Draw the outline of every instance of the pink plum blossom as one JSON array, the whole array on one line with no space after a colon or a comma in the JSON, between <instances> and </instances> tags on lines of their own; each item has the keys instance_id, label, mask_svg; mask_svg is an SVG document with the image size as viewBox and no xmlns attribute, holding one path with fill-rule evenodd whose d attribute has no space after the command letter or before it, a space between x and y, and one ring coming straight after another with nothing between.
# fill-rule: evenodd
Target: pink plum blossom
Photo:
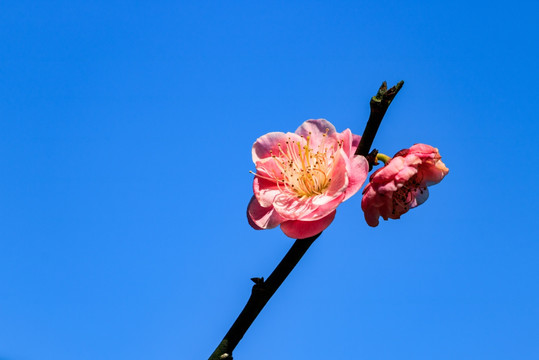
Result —
<instances>
[{"instance_id":1,"label":"pink plum blossom","mask_svg":"<svg viewBox=\"0 0 539 360\"><path fill-rule=\"evenodd\" d=\"M299 239L314 236L327 228L334 219L337 206L352 196L360 189L367 177L368 171L368 162L364 157L353 155L360 141L360 136L353 134L348 128L339 134L331 123L324 119L306 120L294 133L271 132L257 139L252 148L252 157L256 167L256 172L253 184L254 195L249 203L247 212L249 224L257 230L274 228L279 225L286 236Z\"/></svg>"},{"instance_id":2,"label":"pink plum blossom","mask_svg":"<svg viewBox=\"0 0 539 360\"><path fill-rule=\"evenodd\" d=\"M437 148L423 144L415 144L410 148L399 151L386 165L372 174L369 182L363 191L362 208L368 225L374 227L379 224L379 215L385 219L399 219L402 214L426 201L429 194L427 187L439 183L445 176L449 170L442 161Z\"/></svg>"}]
</instances>

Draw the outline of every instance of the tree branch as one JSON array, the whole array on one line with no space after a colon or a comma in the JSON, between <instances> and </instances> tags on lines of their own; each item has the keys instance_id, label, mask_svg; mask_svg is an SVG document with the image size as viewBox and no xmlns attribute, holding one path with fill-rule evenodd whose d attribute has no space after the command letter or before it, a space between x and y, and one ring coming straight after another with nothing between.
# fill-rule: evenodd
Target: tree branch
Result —
<instances>
[{"instance_id":1,"label":"tree branch","mask_svg":"<svg viewBox=\"0 0 539 360\"><path fill-rule=\"evenodd\" d=\"M208 360L222 360L220 359L232 360L232 352L240 341L263 308L294 268L312 244L322 234L320 233L309 238L296 240L291 248L265 282L263 278L253 278L251 279L255 284L252 289L251 295L246 305L221 342ZM403 85L403 80L395 86L387 90L387 85L384 81L376 96L371 99L370 104L371 111L370 116L355 154L368 157L369 151L380 124L391 102Z\"/></svg>"},{"instance_id":2,"label":"tree branch","mask_svg":"<svg viewBox=\"0 0 539 360\"><path fill-rule=\"evenodd\" d=\"M398 84L387 90L387 83L384 81L380 87L377 94L370 100L370 115L358 147L356 150L355 155L367 156L369 152L381 122L388 108L392 101L404 84L404 81L400 81Z\"/></svg>"},{"instance_id":3,"label":"tree branch","mask_svg":"<svg viewBox=\"0 0 539 360\"><path fill-rule=\"evenodd\" d=\"M209 360L225 359L230 360L232 352L265 305L277 290L297 264L308 249L312 244L321 234L321 233L309 238L296 240L291 248L265 282L263 278L251 278L255 283L252 289L251 295L246 305L218 347L210 357Z\"/></svg>"}]
</instances>

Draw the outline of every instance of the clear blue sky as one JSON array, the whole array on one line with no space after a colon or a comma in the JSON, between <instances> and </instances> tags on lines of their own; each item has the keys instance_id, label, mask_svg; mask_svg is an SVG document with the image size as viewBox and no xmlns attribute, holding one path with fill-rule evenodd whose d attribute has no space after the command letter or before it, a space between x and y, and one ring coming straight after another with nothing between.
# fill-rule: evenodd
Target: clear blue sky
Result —
<instances>
[{"instance_id":1,"label":"clear blue sky","mask_svg":"<svg viewBox=\"0 0 539 360\"><path fill-rule=\"evenodd\" d=\"M539 359L539 262L537 141L538 55L537 2L452 1L448 2L274 1L183 2L51 1L5 1L0 4L0 360L207 359L249 297L252 276L267 276L293 243L278 230L254 231L246 221L245 210L252 193L251 147L256 138L269 131L293 131L308 118L327 118L339 129L361 133L369 113L368 102L383 80L406 83L387 114L373 146L390 155L419 141L438 147L450 172L443 182L432 188L430 200L398 221L383 222L375 229L365 225L358 195L340 206L335 221L320 237L263 312L235 351L235 359L520 359Z\"/></svg>"}]
</instances>

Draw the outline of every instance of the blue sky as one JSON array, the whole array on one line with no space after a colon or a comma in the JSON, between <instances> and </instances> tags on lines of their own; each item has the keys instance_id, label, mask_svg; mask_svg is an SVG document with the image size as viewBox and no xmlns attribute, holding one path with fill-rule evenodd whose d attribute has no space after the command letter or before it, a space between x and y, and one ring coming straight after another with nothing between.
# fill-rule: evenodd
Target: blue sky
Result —
<instances>
[{"instance_id":1,"label":"blue sky","mask_svg":"<svg viewBox=\"0 0 539 360\"><path fill-rule=\"evenodd\" d=\"M369 113L368 102L383 80L406 83L385 117L373 146L390 155L419 141L438 147L451 173L432 189L428 202L398 220L385 222L373 229L364 224L359 195L340 205L335 221L315 243L234 351L236 359L539 359L539 234L537 228L537 101L538 95L537 2L482 2L239 1L221 2L12 1L0 5L0 360L171 359L207 359L248 299L252 276L267 276L293 243L278 230L256 231L248 226L244 213L251 194L251 147L256 138L270 131L293 131L307 118L327 118L341 131L347 128L361 134Z\"/></svg>"}]
</instances>

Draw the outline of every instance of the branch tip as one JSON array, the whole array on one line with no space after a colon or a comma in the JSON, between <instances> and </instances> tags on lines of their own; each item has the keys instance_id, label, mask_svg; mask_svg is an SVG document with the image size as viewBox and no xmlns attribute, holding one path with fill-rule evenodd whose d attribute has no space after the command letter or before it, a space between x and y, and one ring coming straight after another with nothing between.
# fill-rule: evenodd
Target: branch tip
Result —
<instances>
[{"instance_id":1,"label":"branch tip","mask_svg":"<svg viewBox=\"0 0 539 360\"><path fill-rule=\"evenodd\" d=\"M355 153L357 155L367 156L369 154L371 146L380 124L389 106L394 98L403 86L404 81L401 81L389 89L387 89L387 83L384 81L380 87L376 95L371 98L370 104L371 112L361 139Z\"/></svg>"}]
</instances>

